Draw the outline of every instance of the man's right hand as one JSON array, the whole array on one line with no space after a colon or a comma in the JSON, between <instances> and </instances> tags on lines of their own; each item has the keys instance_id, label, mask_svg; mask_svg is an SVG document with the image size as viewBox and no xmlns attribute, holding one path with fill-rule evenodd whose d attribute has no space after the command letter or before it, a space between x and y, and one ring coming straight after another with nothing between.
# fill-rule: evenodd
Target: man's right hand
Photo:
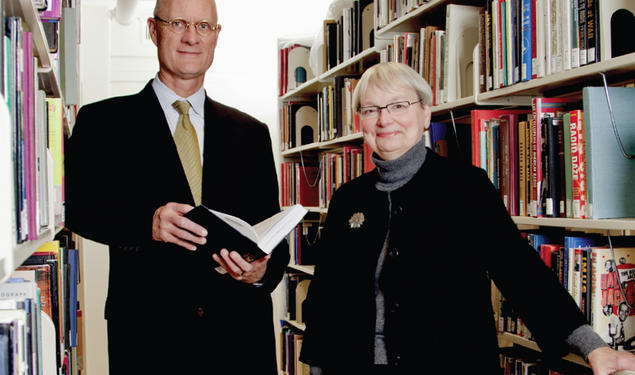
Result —
<instances>
[{"instance_id":1,"label":"man's right hand","mask_svg":"<svg viewBox=\"0 0 635 375\"><path fill-rule=\"evenodd\" d=\"M153 215L152 232L152 237L154 241L169 242L181 246L192 251L196 250L196 244L205 244L207 233L206 229L183 216L183 215L195 207L190 205L171 202L158 208Z\"/></svg>"}]
</instances>

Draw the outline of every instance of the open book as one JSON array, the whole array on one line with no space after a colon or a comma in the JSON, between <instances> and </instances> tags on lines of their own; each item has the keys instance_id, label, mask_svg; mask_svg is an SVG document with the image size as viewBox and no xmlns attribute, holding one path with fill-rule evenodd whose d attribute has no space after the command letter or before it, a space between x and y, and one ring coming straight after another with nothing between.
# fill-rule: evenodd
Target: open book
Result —
<instances>
[{"instance_id":1,"label":"open book","mask_svg":"<svg viewBox=\"0 0 635 375\"><path fill-rule=\"evenodd\" d=\"M205 249L217 254L222 248L240 253L247 261L251 262L269 254L296 225L300 222L307 212L303 206L296 204L283 210L253 226L238 217L210 209L203 205L199 205L184 215L186 217L209 230L206 244L198 246L198 250Z\"/></svg>"}]
</instances>

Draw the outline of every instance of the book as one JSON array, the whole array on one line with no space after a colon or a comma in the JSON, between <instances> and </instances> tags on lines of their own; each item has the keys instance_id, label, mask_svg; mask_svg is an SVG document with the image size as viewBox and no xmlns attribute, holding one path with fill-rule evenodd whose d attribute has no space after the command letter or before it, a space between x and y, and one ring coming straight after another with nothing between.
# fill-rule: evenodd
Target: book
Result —
<instances>
[{"instance_id":1,"label":"book","mask_svg":"<svg viewBox=\"0 0 635 375\"><path fill-rule=\"evenodd\" d=\"M584 139L584 114L582 110L576 109L569 112L569 132L571 160L572 188L572 218L586 218L586 198L587 194L586 185L586 161Z\"/></svg>"},{"instance_id":2,"label":"book","mask_svg":"<svg viewBox=\"0 0 635 375\"><path fill-rule=\"evenodd\" d=\"M501 187L501 194L505 205L511 216L518 216L518 122L516 114L506 114L499 117L500 139Z\"/></svg>"},{"instance_id":3,"label":"book","mask_svg":"<svg viewBox=\"0 0 635 375\"><path fill-rule=\"evenodd\" d=\"M585 87L583 93L586 173L588 204L590 217L595 219L608 218L631 217L635 216L635 202L632 198L635 194L635 160L627 159L622 153L612 126L608 104L605 92L603 87ZM616 127L626 153L633 154L635 150L632 145L635 134L635 129L632 125L632 120L635 116L635 88L629 87L610 87L608 90L611 101Z\"/></svg>"},{"instance_id":4,"label":"book","mask_svg":"<svg viewBox=\"0 0 635 375\"><path fill-rule=\"evenodd\" d=\"M635 302L633 298L635 287L635 247L617 247L600 246L591 248L591 307L591 326L610 347L617 350L623 350L634 351L631 343L635 335L635 310L630 308Z\"/></svg>"},{"instance_id":5,"label":"book","mask_svg":"<svg viewBox=\"0 0 635 375\"><path fill-rule=\"evenodd\" d=\"M532 99L532 138L531 142L532 152L532 199L530 203L530 210L531 216L543 217L545 214L542 207L544 186L546 182L542 173L542 163L543 157L542 152L543 136L541 126L543 117L560 117L567 112L567 108L572 102L576 102L574 98L556 97L552 98L542 97L536 97Z\"/></svg>"},{"instance_id":6,"label":"book","mask_svg":"<svg viewBox=\"0 0 635 375\"><path fill-rule=\"evenodd\" d=\"M250 262L270 254L274 247L278 245L291 230L300 222L308 211L302 206L297 204L286 208L274 215L252 226L238 217L210 209L203 205L198 206L188 212L184 216L204 227L208 230L209 235L205 244L197 246L197 250L205 249L217 254L223 248L240 253L244 259Z\"/></svg>"},{"instance_id":7,"label":"book","mask_svg":"<svg viewBox=\"0 0 635 375\"><path fill-rule=\"evenodd\" d=\"M530 112L528 110L508 109L479 109L470 111L471 121L471 135L472 139L471 146L472 164L479 167L486 169L486 158L487 150L486 145L487 121L493 118L499 118L500 116L513 114L518 116L522 115L526 115ZM525 118L519 118L520 120Z\"/></svg>"}]
</instances>

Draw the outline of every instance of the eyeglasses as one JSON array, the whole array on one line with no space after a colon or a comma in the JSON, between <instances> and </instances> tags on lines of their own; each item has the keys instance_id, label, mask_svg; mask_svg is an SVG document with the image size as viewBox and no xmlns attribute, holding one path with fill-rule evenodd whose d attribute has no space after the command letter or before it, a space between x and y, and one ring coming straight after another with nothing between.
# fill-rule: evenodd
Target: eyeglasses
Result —
<instances>
[{"instance_id":1,"label":"eyeglasses","mask_svg":"<svg viewBox=\"0 0 635 375\"><path fill-rule=\"evenodd\" d=\"M422 99L415 101L411 102L407 101L402 101L388 104L384 106L369 106L361 107L358 112L363 119L374 119L378 118L380 113L382 109L386 109L391 115L396 116L404 114L406 112L410 105L422 102L424 100Z\"/></svg>"},{"instance_id":2,"label":"eyeglasses","mask_svg":"<svg viewBox=\"0 0 635 375\"><path fill-rule=\"evenodd\" d=\"M172 31L178 34L182 34L187 30L189 26L194 26L195 30L202 36L207 36L212 34L212 32L221 30L221 25L217 24L213 25L207 21L203 20L198 22L189 22L181 18L176 18L169 21L163 19L157 16L153 16L154 19L165 23L169 26Z\"/></svg>"}]
</instances>

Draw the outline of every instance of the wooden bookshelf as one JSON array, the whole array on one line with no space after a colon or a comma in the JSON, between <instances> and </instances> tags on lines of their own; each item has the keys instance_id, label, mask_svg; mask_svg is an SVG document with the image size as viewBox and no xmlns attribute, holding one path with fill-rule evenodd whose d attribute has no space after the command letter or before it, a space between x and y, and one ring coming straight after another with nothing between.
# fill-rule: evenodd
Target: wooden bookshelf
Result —
<instances>
[{"instance_id":1,"label":"wooden bookshelf","mask_svg":"<svg viewBox=\"0 0 635 375\"><path fill-rule=\"evenodd\" d=\"M501 346L510 346L514 344L522 346L539 352L541 351L539 347L536 342L520 336L509 333L503 332L499 334L499 342ZM581 356L571 353L562 358L569 361L575 363L588 367L588 365L584 359Z\"/></svg>"}]
</instances>

